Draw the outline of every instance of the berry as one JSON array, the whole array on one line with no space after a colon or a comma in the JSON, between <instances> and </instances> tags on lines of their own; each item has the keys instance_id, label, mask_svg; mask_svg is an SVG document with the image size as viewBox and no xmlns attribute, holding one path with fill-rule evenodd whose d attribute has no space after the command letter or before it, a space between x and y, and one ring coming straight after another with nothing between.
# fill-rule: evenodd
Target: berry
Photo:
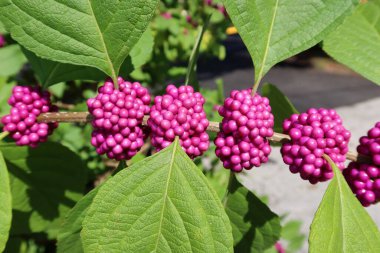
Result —
<instances>
[{"instance_id":1,"label":"berry","mask_svg":"<svg viewBox=\"0 0 380 253\"><path fill-rule=\"evenodd\" d=\"M377 122L375 126L368 131L367 136L364 136L360 138L360 144L357 148L358 153L363 154L361 155L369 156L374 164L378 166L380 165L380 122Z\"/></svg>"},{"instance_id":2,"label":"berry","mask_svg":"<svg viewBox=\"0 0 380 253\"><path fill-rule=\"evenodd\" d=\"M343 170L343 174L348 184L361 203L366 207L379 201L380 199L380 169L373 165L363 163L351 162L347 168Z\"/></svg>"},{"instance_id":3,"label":"berry","mask_svg":"<svg viewBox=\"0 0 380 253\"><path fill-rule=\"evenodd\" d=\"M58 125L57 123L37 123L37 117L42 113L53 112L57 112L57 107L52 105L50 99L50 93L46 91L42 91L40 87L22 86L15 86L12 91L12 94L7 103L12 107L10 112L11 113L2 117L1 121L4 126L4 131L8 131L11 137L15 140L17 145L22 146L27 145L31 147L36 147L41 142L45 142L47 138Z\"/></svg>"},{"instance_id":4,"label":"berry","mask_svg":"<svg viewBox=\"0 0 380 253\"><path fill-rule=\"evenodd\" d=\"M284 162L289 165L291 173L300 173L301 178L309 181L313 184L331 179L334 175L331 167L323 157L324 154L328 155L342 171L345 165L346 154L348 151L348 143L351 135L349 131L345 129L342 124L342 120L335 110L322 108L318 109L311 108L306 113L294 114L283 122L283 132L291 137L290 141L282 145L281 152Z\"/></svg>"},{"instance_id":5,"label":"berry","mask_svg":"<svg viewBox=\"0 0 380 253\"><path fill-rule=\"evenodd\" d=\"M144 144L144 134L142 128L142 123L144 115L149 113L150 109L149 106L151 98L147 89L143 87L137 82L132 83L125 81L119 77L118 82L119 87L115 88L112 81L106 81L105 84L98 89L98 95L94 98L88 99L87 103L89 111L93 118L92 123L94 130L92 133L91 144L95 147L98 154L106 154L108 158L119 160L128 160L136 154Z\"/></svg>"},{"instance_id":6,"label":"berry","mask_svg":"<svg viewBox=\"0 0 380 253\"><path fill-rule=\"evenodd\" d=\"M214 142L216 146L216 154L221 160L225 168L230 169L236 172L240 172L244 168L250 170L253 166L258 167L263 163L267 162L271 149L269 142L267 138L273 135L274 118L272 114L268 99L257 94L251 96L251 89L247 89L241 91L233 90L228 98L224 101L224 105L219 108L219 113L223 118L220 131L217 136Z\"/></svg>"},{"instance_id":7,"label":"berry","mask_svg":"<svg viewBox=\"0 0 380 253\"><path fill-rule=\"evenodd\" d=\"M205 100L199 92L195 92L191 86L182 86L178 88L173 85L168 85L166 89L166 95L155 97L154 104L151 109L148 125L151 130L151 143L158 151L170 145L178 135L180 144L190 158L194 158L203 154L209 148L209 137L206 131L209 124L203 107Z\"/></svg>"},{"instance_id":8,"label":"berry","mask_svg":"<svg viewBox=\"0 0 380 253\"><path fill-rule=\"evenodd\" d=\"M0 34L0 48L4 46L6 42L4 36Z\"/></svg>"}]
</instances>

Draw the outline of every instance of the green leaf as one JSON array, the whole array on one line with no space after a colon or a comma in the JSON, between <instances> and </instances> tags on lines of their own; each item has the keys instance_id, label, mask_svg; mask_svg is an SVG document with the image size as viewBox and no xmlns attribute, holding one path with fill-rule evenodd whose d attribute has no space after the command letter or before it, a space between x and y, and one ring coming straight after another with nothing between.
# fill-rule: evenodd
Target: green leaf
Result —
<instances>
[{"instance_id":1,"label":"green leaf","mask_svg":"<svg viewBox=\"0 0 380 253\"><path fill-rule=\"evenodd\" d=\"M98 81L106 79L107 75L99 70L91 67L68 64L47 60L39 57L32 52L24 48L23 49L24 53L36 74L39 81L42 86L47 87L62 82L74 80L85 80ZM148 29L133 48L121 67L120 74L124 76L131 72L135 69L140 67L148 61L153 49L153 37L150 29Z\"/></svg>"},{"instance_id":2,"label":"green leaf","mask_svg":"<svg viewBox=\"0 0 380 253\"><path fill-rule=\"evenodd\" d=\"M156 154L145 159L118 173L103 185L96 196L85 218L81 235L85 252L232 252L233 243L230 223L216 194L208 184L206 178L181 148L177 139L172 145Z\"/></svg>"},{"instance_id":3,"label":"green leaf","mask_svg":"<svg viewBox=\"0 0 380 253\"><path fill-rule=\"evenodd\" d=\"M380 85L380 21L379 23L380 4L380 0L371 0L366 3L359 6L356 10L353 15L348 17L336 30L327 36L323 42L323 48L330 56L354 70L370 80Z\"/></svg>"},{"instance_id":4,"label":"green leaf","mask_svg":"<svg viewBox=\"0 0 380 253\"><path fill-rule=\"evenodd\" d=\"M309 48L321 41L324 37L341 23L346 15L350 13L354 6L359 0L282 0L222 0L232 20L249 51L255 66L255 80L258 84L262 78L273 65L285 59Z\"/></svg>"},{"instance_id":5,"label":"green leaf","mask_svg":"<svg viewBox=\"0 0 380 253\"><path fill-rule=\"evenodd\" d=\"M7 33L4 26L2 22L0 20L0 34L3 34Z\"/></svg>"},{"instance_id":6,"label":"green leaf","mask_svg":"<svg viewBox=\"0 0 380 253\"><path fill-rule=\"evenodd\" d=\"M43 143L37 148L19 147L13 144L4 144L0 145L0 149L3 153L10 175L10 179L12 195L13 219L11 233L13 235L27 234L33 232L48 231L51 235L55 234L66 213L70 210L81 197L86 183L86 169L78 156L67 148L57 143Z\"/></svg>"},{"instance_id":7,"label":"green leaf","mask_svg":"<svg viewBox=\"0 0 380 253\"><path fill-rule=\"evenodd\" d=\"M235 252L261 252L270 247L279 240L281 231L280 218L274 213L257 197L238 182L234 175L231 180L227 196L225 200L225 209L229 217L231 222L234 240L234 248Z\"/></svg>"},{"instance_id":8,"label":"green leaf","mask_svg":"<svg viewBox=\"0 0 380 253\"><path fill-rule=\"evenodd\" d=\"M0 153L0 202L1 200L0 211L0 252L3 252L8 239L9 231L11 226L12 214L12 199L10 187L9 176L7 168L1 151Z\"/></svg>"},{"instance_id":9,"label":"green leaf","mask_svg":"<svg viewBox=\"0 0 380 253\"><path fill-rule=\"evenodd\" d=\"M0 76L5 76L5 77L13 75L17 73L18 73L22 66L26 63L26 59L18 45L11 45L0 48Z\"/></svg>"},{"instance_id":10,"label":"green leaf","mask_svg":"<svg viewBox=\"0 0 380 253\"><path fill-rule=\"evenodd\" d=\"M290 101L275 85L269 84L264 84L261 91L262 96L263 96L267 97L270 101L270 105L272 110L272 112L275 118L274 123L275 121L274 130L276 132L281 132L283 131L282 127L282 123L285 119L290 117L292 114L296 114L300 113L297 110Z\"/></svg>"},{"instance_id":11,"label":"green leaf","mask_svg":"<svg viewBox=\"0 0 380 253\"><path fill-rule=\"evenodd\" d=\"M40 57L59 62L94 67L99 69L116 80L121 66L125 59L146 29L155 12L158 2L157 0L119 0L102 1L96 0L56 1L34 0L36 1L22 0L17 1L9 0L0 0L1 20L14 39L26 48Z\"/></svg>"},{"instance_id":12,"label":"green leaf","mask_svg":"<svg viewBox=\"0 0 380 253\"><path fill-rule=\"evenodd\" d=\"M200 47L203 37L204 34L207 29L211 16L209 16L205 21L204 25L200 26L198 29L198 35L195 43L191 53L188 65L186 77L185 82L186 85L191 85L196 89L194 90L199 91L199 85L197 77L197 71L196 73L197 67L197 63L199 56L199 51Z\"/></svg>"},{"instance_id":13,"label":"green leaf","mask_svg":"<svg viewBox=\"0 0 380 253\"><path fill-rule=\"evenodd\" d=\"M70 211L66 217L59 231L57 241L57 252L64 252L79 253L83 252L83 248L81 240L80 233L82 230L82 223L89 208L100 187L97 187L83 197Z\"/></svg>"},{"instance_id":14,"label":"green leaf","mask_svg":"<svg viewBox=\"0 0 380 253\"><path fill-rule=\"evenodd\" d=\"M313 220L310 231L309 240L309 253L318 252L332 253L341 252L349 253L364 252L380 252L380 234L376 225L363 207L354 195L345 180L340 171L330 158L327 155L326 158L333 170L335 175L333 179L330 183L325 193Z\"/></svg>"}]
</instances>

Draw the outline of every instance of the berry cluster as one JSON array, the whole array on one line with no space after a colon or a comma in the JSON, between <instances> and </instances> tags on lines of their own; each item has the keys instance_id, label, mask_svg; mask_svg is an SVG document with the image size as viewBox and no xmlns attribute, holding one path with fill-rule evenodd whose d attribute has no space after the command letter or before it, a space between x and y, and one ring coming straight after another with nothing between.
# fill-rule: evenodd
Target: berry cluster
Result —
<instances>
[{"instance_id":1,"label":"berry cluster","mask_svg":"<svg viewBox=\"0 0 380 253\"><path fill-rule=\"evenodd\" d=\"M323 157L324 154L328 155L342 171L345 165L346 154L348 151L348 143L351 135L349 131L344 128L340 117L335 110L322 108L318 109L311 108L306 113L294 114L283 122L283 132L290 135L291 140L283 144L281 151L284 162L289 165L291 173L300 173L301 178L309 181L313 184L331 179L334 175L331 167Z\"/></svg>"},{"instance_id":2,"label":"berry cluster","mask_svg":"<svg viewBox=\"0 0 380 253\"><path fill-rule=\"evenodd\" d=\"M143 87L137 82L131 83L118 78L118 88L115 88L112 81L106 81L105 84L98 89L98 95L94 98L89 99L87 103L89 111L93 118L92 124L94 128L91 140L91 144L95 147L98 154L106 154L109 158L118 160L129 159L134 156L143 145L143 140L144 134L141 126L144 115L149 113L149 106L151 98L147 89Z\"/></svg>"},{"instance_id":3,"label":"berry cluster","mask_svg":"<svg viewBox=\"0 0 380 253\"><path fill-rule=\"evenodd\" d=\"M367 136L364 136L360 138L360 144L357 149L358 153L363 154L361 155L369 156L374 164L376 165L380 165L380 122L377 122L375 126L368 131Z\"/></svg>"},{"instance_id":4,"label":"berry cluster","mask_svg":"<svg viewBox=\"0 0 380 253\"><path fill-rule=\"evenodd\" d=\"M347 169L343 170L343 174L348 184L363 206L368 206L379 201L380 201L380 169L375 166L368 164L363 163L351 162Z\"/></svg>"},{"instance_id":5,"label":"berry cluster","mask_svg":"<svg viewBox=\"0 0 380 253\"><path fill-rule=\"evenodd\" d=\"M11 137L15 140L17 145L28 145L35 148L39 142L45 142L47 138L58 125L57 123L37 123L37 117L42 113L57 111L57 107L53 106L50 101L50 93L46 91L42 91L40 87L20 86L15 86L12 91L12 94L8 102L12 107L9 115L6 115L2 117L1 121L4 126L4 131L8 131Z\"/></svg>"},{"instance_id":6,"label":"berry cluster","mask_svg":"<svg viewBox=\"0 0 380 253\"><path fill-rule=\"evenodd\" d=\"M274 118L272 114L268 99L257 94L251 96L251 89L247 89L240 91L234 90L230 93L230 97L225 100L223 106L219 108L219 113L223 118L220 131L215 139L216 151L216 155L223 161L223 166L236 172L240 172L243 168L250 169L254 166L258 167L263 163L267 162L271 149L269 142L267 138L273 135Z\"/></svg>"},{"instance_id":7,"label":"berry cluster","mask_svg":"<svg viewBox=\"0 0 380 253\"><path fill-rule=\"evenodd\" d=\"M178 88L173 85L169 85L166 89L166 95L155 97L154 104L151 109L148 125L151 131L151 143L158 151L170 145L178 135L180 144L187 154L192 158L202 155L209 147L209 137L206 131L209 124L203 107L205 100L199 92L195 92L191 86L182 86Z\"/></svg>"}]
</instances>

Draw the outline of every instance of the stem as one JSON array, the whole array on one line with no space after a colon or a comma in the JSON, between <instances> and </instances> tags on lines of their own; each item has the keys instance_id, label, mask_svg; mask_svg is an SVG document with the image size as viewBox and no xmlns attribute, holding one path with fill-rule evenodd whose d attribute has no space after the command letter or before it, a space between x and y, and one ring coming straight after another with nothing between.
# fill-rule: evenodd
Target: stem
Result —
<instances>
[{"instance_id":1,"label":"stem","mask_svg":"<svg viewBox=\"0 0 380 253\"><path fill-rule=\"evenodd\" d=\"M0 134L0 141L4 139L5 137L9 135L9 132L5 131L1 133Z\"/></svg>"},{"instance_id":2,"label":"stem","mask_svg":"<svg viewBox=\"0 0 380 253\"><path fill-rule=\"evenodd\" d=\"M199 56L199 51L201 43L204 33L207 29L211 15L206 18L206 19L203 25L199 29L198 35L195 43L190 56L187 71L185 83L186 86L189 85L190 80L194 81L193 80L196 72L196 67ZM195 88L197 90L199 90L199 86L197 83Z\"/></svg>"},{"instance_id":3,"label":"stem","mask_svg":"<svg viewBox=\"0 0 380 253\"><path fill-rule=\"evenodd\" d=\"M227 202L229 194L231 193L231 189L233 180L235 175L233 171L230 171L228 184L224 195L222 201L223 206L226 207Z\"/></svg>"},{"instance_id":4,"label":"stem","mask_svg":"<svg viewBox=\"0 0 380 253\"><path fill-rule=\"evenodd\" d=\"M257 80L257 82L253 85L252 90L251 96L252 95L253 97L256 93L260 83L261 79Z\"/></svg>"},{"instance_id":5,"label":"stem","mask_svg":"<svg viewBox=\"0 0 380 253\"><path fill-rule=\"evenodd\" d=\"M59 122L80 123L92 122L92 116L87 112L58 112L54 113L50 113L43 113L38 116L37 121L47 123ZM277 133L275 132L272 137L266 138L270 141L276 143L284 143L290 140L290 136L282 133ZM346 155L346 159L353 161L364 162L369 161L369 158L352 151L349 151ZM207 131L214 132L220 132L220 122L210 122L208 128L207 126ZM149 116L144 116L142 125L146 126Z\"/></svg>"}]
</instances>

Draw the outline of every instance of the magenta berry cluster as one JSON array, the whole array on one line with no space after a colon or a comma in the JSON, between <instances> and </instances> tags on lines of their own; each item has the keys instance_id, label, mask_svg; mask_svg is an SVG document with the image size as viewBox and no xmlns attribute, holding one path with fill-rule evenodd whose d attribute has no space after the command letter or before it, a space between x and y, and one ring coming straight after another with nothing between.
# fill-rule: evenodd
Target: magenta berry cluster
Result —
<instances>
[{"instance_id":1,"label":"magenta berry cluster","mask_svg":"<svg viewBox=\"0 0 380 253\"><path fill-rule=\"evenodd\" d=\"M26 145L33 147L37 147L38 143L45 142L54 129L59 125L56 123L37 123L37 117L42 113L53 112L57 112L57 107L52 105L50 99L50 93L46 91L42 91L40 87L22 86L15 86L12 91L12 94L7 103L12 107L9 115L6 115L2 117L1 121L4 126L4 131L8 131L11 137L15 140L17 145L21 146Z\"/></svg>"},{"instance_id":2,"label":"magenta berry cluster","mask_svg":"<svg viewBox=\"0 0 380 253\"><path fill-rule=\"evenodd\" d=\"M87 103L89 111L93 118L92 123L94 130L92 133L91 144L95 147L98 154L106 154L108 158L119 160L129 159L135 155L144 144L144 134L142 128L142 123L144 115L149 113L150 109L149 105L151 100L148 90L142 86L137 82L132 83L119 78L117 89L112 81L106 81L98 90L98 95L94 98L88 99Z\"/></svg>"},{"instance_id":3,"label":"magenta berry cluster","mask_svg":"<svg viewBox=\"0 0 380 253\"><path fill-rule=\"evenodd\" d=\"M351 134L342 124L342 120L335 110L322 108L318 109L311 108L306 113L294 114L283 122L283 132L291 137L290 141L282 145L281 152L284 162L289 165L291 173L300 173L301 179L308 180L313 184L329 180L333 177L333 172L331 167L323 157L324 154L328 155L336 164L342 170L345 166L346 153L348 152L348 144Z\"/></svg>"},{"instance_id":4,"label":"magenta berry cluster","mask_svg":"<svg viewBox=\"0 0 380 253\"><path fill-rule=\"evenodd\" d=\"M166 89L166 95L154 97L154 104L151 109L148 125L151 131L151 143L158 151L170 145L178 135L180 144L190 158L194 158L203 154L209 148L209 137L205 129L210 125L203 107L205 100L199 92L195 92L191 86L182 86L178 88L173 85L168 85Z\"/></svg>"},{"instance_id":5,"label":"magenta berry cluster","mask_svg":"<svg viewBox=\"0 0 380 253\"><path fill-rule=\"evenodd\" d=\"M346 180L353 192L357 197L360 202L366 207L379 201L380 199L380 169L376 166L364 163L351 162L347 168L343 170L343 174Z\"/></svg>"},{"instance_id":6,"label":"magenta berry cluster","mask_svg":"<svg viewBox=\"0 0 380 253\"><path fill-rule=\"evenodd\" d=\"M380 122L377 122L375 126L368 131L367 136L364 136L360 138L360 144L357 148L358 153L367 156L371 158L373 164L379 166L380 166Z\"/></svg>"},{"instance_id":7,"label":"magenta berry cluster","mask_svg":"<svg viewBox=\"0 0 380 253\"><path fill-rule=\"evenodd\" d=\"M274 117L271 111L268 99L257 94L251 96L251 89L248 89L240 91L234 89L224 103L219 109L219 113L223 118L220 131L215 139L216 151L216 155L221 159L224 167L239 173L243 168L250 170L253 166L257 167L268 161L268 157L271 151L271 147L267 138L273 136Z\"/></svg>"}]
</instances>

